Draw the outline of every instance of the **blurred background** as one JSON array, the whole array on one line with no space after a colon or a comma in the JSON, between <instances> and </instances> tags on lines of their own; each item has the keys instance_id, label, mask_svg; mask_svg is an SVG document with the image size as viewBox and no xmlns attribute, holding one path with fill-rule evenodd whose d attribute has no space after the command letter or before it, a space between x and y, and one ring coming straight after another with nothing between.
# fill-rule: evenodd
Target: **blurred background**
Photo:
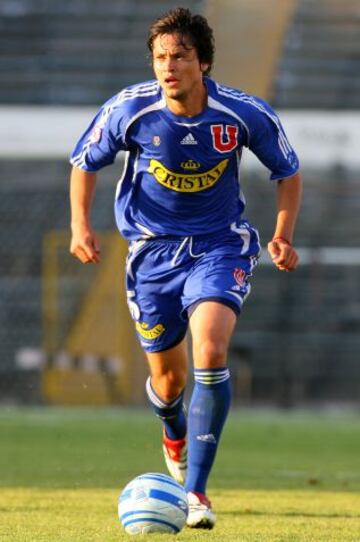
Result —
<instances>
[{"instance_id":1,"label":"blurred background","mask_svg":"<svg viewBox=\"0 0 360 542\"><path fill-rule=\"evenodd\" d=\"M83 266L69 255L68 157L78 137L101 104L125 86L152 78L145 42L150 22L168 9L181 5L207 16L215 32L217 51L213 76L221 82L265 98L278 110L290 140L301 158L304 184L304 201L296 237L302 262L295 274L278 273L264 252L253 283L253 292L238 323L230 351L235 403L253 406L267 404L285 407L320 406L329 404L359 406L360 394L360 184L360 0L224 0L175 2L168 0L71 0L0 0L0 389L1 401L7 404L102 405L141 405L145 402L144 385L146 368L127 310L123 285L126 244L115 231L113 204L116 183L121 174L123 156L100 174L93 212L93 225L102 238L103 262L98 266ZM242 172L243 187L248 203L246 217L258 227L264 247L272 235L275 209L275 191L263 166L249 154L245 154Z\"/></svg>"}]
</instances>

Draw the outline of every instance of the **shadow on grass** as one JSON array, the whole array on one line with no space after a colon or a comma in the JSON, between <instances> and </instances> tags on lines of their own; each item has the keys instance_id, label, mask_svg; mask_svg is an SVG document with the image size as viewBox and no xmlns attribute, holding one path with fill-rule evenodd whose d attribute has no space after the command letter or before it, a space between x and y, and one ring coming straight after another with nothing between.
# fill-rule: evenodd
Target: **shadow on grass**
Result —
<instances>
[{"instance_id":1,"label":"shadow on grass","mask_svg":"<svg viewBox=\"0 0 360 542\"><path fill-rule=\"evenodd\" d=\"M229 510L225 511L221 511L221 515L248 516L263 516L286 517L297 517L320 518L326 518L347 519L351 518L356 519L360 518L360 514L326 513L320 513L298 512L281 512L277 513L273 512L265 512L253 510Z\"/></svg>"}]
</instances>

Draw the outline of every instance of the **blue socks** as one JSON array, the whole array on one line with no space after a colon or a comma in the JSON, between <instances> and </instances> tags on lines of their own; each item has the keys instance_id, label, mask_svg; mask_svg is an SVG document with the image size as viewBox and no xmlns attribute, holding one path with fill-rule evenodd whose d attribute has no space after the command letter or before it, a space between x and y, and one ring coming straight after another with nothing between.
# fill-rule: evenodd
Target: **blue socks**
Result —
<instances>
[{"instance_id":1,"label":"blue socks","mask_svg":"<svg viewBox=\"0 0 360 542\"><path fill-rule=\"evenodd\" d=\"M206 485L215 457L221 433L230 407L231 399L230 374L228 368L218 368L214 369L194 369L195 384L189 409L188 424L188 472L185 487L186 491L206 493Z\"/></svg>"},{"instance_id":2,"label":"blue socks","mask_svg":"<svg viewBox=\"0 0 360 542\"><path fill-rule=\"evenodd\" d=\"M171 403L164 402L153 390L150 376L146 381L146 390L149 400L156 414L163 422L167 437L173 440L183 439L188 432L188 472L185 487L186 491L206 493L206 484L215 459L217 449L223 427L227 417L231 401L230 374L228 368L218 368L214 369L194 369L195 383L189 409L188 422L185 415L183 404L183 392Z\"/></svg>"},{"instance_id":3,"label":"blue socks","mask_svg":"<svg viewBox=\"0 0 360 542\"><path fill-rule=\"evenodd\" d=\"M151 377L149 377L146 382L146 391L150 402L157 416L162 419L167 437L173 440L178 440L185 437L187 430L187 423L183 403L183 392L174 400L170 403L164 402L156 393L153 389L151 383Z\"/></svg>"}]
</instances>

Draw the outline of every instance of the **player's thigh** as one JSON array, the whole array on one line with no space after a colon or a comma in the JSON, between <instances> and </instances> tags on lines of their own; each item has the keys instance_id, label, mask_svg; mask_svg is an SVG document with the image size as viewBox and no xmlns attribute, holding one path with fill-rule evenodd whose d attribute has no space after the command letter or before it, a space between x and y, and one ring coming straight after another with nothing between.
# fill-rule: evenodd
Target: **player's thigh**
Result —
<instances>
[{"instance_id":1,"label":"player's thigh","mask_svg":"<svg viewBox=\"0 0 360 542\"><path fill-rule=\"evenodd\" d=\"M186 313L184 316L181 296L184 280L181 272L177 272L171 266L171 260L173 256L174 248L163 243L145 243L137 253L130 253L127 264L126 284L127 288L127 299L130 311L134 321L138 338L142 347L146 353L161 352L172 348L181 343L185 336L188 323Z\"/></svg>"},{"instance_id":2,"label":"player's thigh","mask_svg":"<svg viewBox=\"0 0 360 542\"><path fill-rule=\"evenodd\" d=\"M225 366L229 344L236 322L236 314L232 308L218 301L204 301L198 303L192 313L190 319L190 327L192 338L192 343L194 364L195 368L213 368Z\"/></svg>"},{"instance_id":3,"label":"player's thigh","mask_svg":"<svg viewBox=\"0 0 360 542\"><path fill-rule=\"evenodd\" d=\"M186 281L182 300L184 307L190 315L199 302L208 301L217 301L233 310L237 316L241 312L243 305L251 290L250 279L252 272L257 260L254 258L245 258L238 255L222 254L207 254L196 267Z\"/></svg>"}]
</instances>

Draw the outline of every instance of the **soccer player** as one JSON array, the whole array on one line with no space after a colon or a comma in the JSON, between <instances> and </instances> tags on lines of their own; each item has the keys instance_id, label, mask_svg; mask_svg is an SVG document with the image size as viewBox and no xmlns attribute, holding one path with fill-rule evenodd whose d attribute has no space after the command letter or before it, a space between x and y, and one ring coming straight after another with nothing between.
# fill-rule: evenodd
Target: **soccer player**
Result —
<instances>
[{"instance_id":1,"label":"soccer player","mask_svg":"<svg viewBox=\"0 0 360 542\"><path fill-rule=\"evenodd\" d=\"M263 100L218 83L209 77L214 57L213 33L206 19L183 8L178 8L155 20L150 29L148 43L156 79L126 88L106 102L76 145L71 160L73 166L71 178L72 237L70 252L84 263L98 263L100 259L99 243L89 221L97 170L113 162L118 151L127 151L124 170L116 191L115 214L118 228L129 244L127 263L127 299L138 337L149 361L150 375L146 384L147 395L154 410L163 423L163 450L168 468L173 477L184 484L189 498L189 513L187 522L190 527L213 528L216 518L206 493L206 487L230 404L230 375L226 363L229 342L244 302L250 291L249 280L259 257L260 247L257 230L242 217L245 204L239 181L239 166L243 147L249 148L270 171L277 188L277 209L273 238L268 244L268 250L278 270L291 271L297 267L298 257L292 243L301 194L298 160L274 111ZM185 335L189 326L191 332L195 383L188 411L184 411L183 398L188 369Z\"/></svg>"}]
</instances>

